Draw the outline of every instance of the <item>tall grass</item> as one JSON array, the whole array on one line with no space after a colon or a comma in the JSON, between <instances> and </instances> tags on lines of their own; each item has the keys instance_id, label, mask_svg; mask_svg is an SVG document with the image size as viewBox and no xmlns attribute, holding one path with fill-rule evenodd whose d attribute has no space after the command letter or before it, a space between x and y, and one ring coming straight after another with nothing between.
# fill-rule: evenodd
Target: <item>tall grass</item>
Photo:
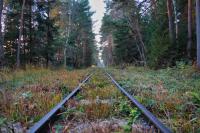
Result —
<instances>
[{"instance_id":1,"label":"tall grass","mask_svg":"<svg viewBox=\"0 0 200 133\"><path fill-rule=\"evenodd\" d=\"M68 71L64 69L56 70L47 69L43 68L32 68L32 67L25 70L18 70L10 72L9 70L1 70L0 73L1 76L0 81L5 83L2 86L0 96L4 97L0 99L0 117L5 120L0 126L2 125L6 126L6 123L14 123L19 122L25 127L30 127L33 123L37 121L46 113L59 102L66 94L62 93L67 93L71 91L75 86L77 86L81 79L87 74L89 70L84 70Z\"/></svg>"},{"instance_id":2,"label":"tall grass","mask_svg":"<svg viewBox=\"0 0 200 133\"><path fill-rule=\"evenodd\" d=\"M115 69L109 69L115 76L115 78L119 81L121 85L125 88L141 102L154 114L158 117L171 128L176 132L200 132L200 127L199 129L200 121L200 75L199 71L191 66L182 65L177 67L158 70L152 70L147 68L139 67L129 67L123 70Z\"/></svg>"}]
</instances>

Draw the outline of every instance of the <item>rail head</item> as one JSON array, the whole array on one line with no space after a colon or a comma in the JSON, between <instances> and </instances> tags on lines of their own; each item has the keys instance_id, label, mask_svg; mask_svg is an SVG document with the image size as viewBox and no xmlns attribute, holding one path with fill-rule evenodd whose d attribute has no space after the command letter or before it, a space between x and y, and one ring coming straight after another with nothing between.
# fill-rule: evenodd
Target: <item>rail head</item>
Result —
<instances>
[{"instance_id":1,"label":"rail head","mask_svg":"<svg viewBox=\"0 0 200 133\"><path fill-rule=\"evenodd\" d=\"M118 84L116 80L107 72L105 70L106 75L110 78L113 84L125 95L130 99L128 100L131 100L135 106L137 106L148 119L163 133L172 133L172 131L161 122L149 111L140 103L131 95L122 87Z\"/></svg>"},{"instance_id":2,"label":"rail head","mask_svg":"<svg viewBox=\"0 0 200 133\"><path fill-rule=\"evenodd\" d=\"M93 74L93 73L91 74L84 79L74 90L59 103L49 112L39 121L32 127L28 130L28 133L31 133L44 132L44 128L45 130L46 128L47 127L49 122L56 114L69 99L71 98L80 90L81 86L89 80Z\"/></svg>"}]
</instances>

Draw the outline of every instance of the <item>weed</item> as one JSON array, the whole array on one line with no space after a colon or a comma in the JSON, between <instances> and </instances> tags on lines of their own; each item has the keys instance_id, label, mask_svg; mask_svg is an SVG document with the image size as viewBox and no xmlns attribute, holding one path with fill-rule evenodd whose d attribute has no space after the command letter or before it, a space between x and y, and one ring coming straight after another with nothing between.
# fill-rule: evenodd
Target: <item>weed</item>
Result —
<instances>
[{"instance_id":1,"label":"weed","mask_svg":"<svg viewBox=\"0 0 200 133\"><path fill-rule=\"evenodd\" d=\"M6 118L2 117L0 117L0 126L4 125L6 121Z\"/></svg>"},{"instance_id":2,"label":"weed","mask_svg":"<svg viewBox=\"0 0 200 133\"><path fill-rule=\"evenodd\" d=\"M60 88L62 95L63 98L69 94L70 92L67 86L62 84L59 88Z\"/></svg>"},{"instance_id":3,"label":"weed","mask_svg":"<svg viewBox=\"0 0 200 133\"><path fill-rule=\"evenodd\" d=\"M123 127L124 131L129 133L130 131L131 133L132 127L129 125L124 125Z\"/></svg>"},{"instance_id":4,"label":"weed","mask_svg":"<svg viewBox=\"0 0 200 133\"><path fill-rule=\"evenodd\" d=\"M187 94L191 99L193 103L200 107L200 94L195 92L186 92L186 96Z\"/></svg>"},{"instance_id":5,"label":"weed","mask_svg":"<svg viewBox=\"0 0 200 133\"><path fill-rule=\"evenodd\" d=\"M79 93L76 95L76 99L79 100L85 99L84 98L84 96Z\"/></svg>"},{"instance_id":6,"label":"weed","mask_svg":"<svg viewBox=\"0 0 200 133\"><path fill-rule=\"evenodd\" d=\"M199 127L198 125L200 117L199 113L200 103L200 79L199 77L200 73L192 67L187 65L183 62L177 62L176 67L158 70L152 70L147 68L139 67L129 67L123 71L123 75L118 69L109 69L115 77L127 91L134 95L138 101L145 105L149 110L164 122L170 127L172 128L174 132L197 132Z\"/></svg>"},{"instance_id":7,"label":"weed","mask_svg":"<svg viewBox=\"0 0 200 133\"><path fill-rule=\"evenodd\" d=\"M25 70L20 70L12 72L13 71L0 71L1 75L7 75L3 77L5 78L0 77L0 82L4 80L8 81L3 86L4 90L1 90L0 96L2 95L4 99L0 99L0 113L5 119L6 123L20 122L24 127L24 128L28 128L33 125L33 123L38 121L41 117L51 110L55 105L61 101L62 97L69 93L74 87L78 85L80 78L88 72L88 70L67 71L62 69L61 70L53 71L49 69L37 68L29 68Z\"/></svg>"},{"instance_id":8,"label":"weed","mask_svg":"<svg viewBox=\"0 0 200 133\"><path fill-rule=\"evenodd\" d=\"M119 105L119 110L121 114L126 115L130 113L131 108L127 100L121 99Z\"/></svg>"},{"instance_id":9,"label":"weed","mask_svg":"<svg viewBox=\"0 0 200 133\"><path fill-rule=\"evenodd\" d=\"M187 64L186 66L186 62L182 61L176 61L176 66L178 69L182 69L186 68Z\"/></svg>"},{"instance_id":10,"label":"weed","mask_svg":"<svg viewBox=\"0 0 200 133\"><path fill-rule=\"evenodd\" d=\"M141 112L137 109L139 108L132 108L130 112L129 117L128 124L132 126L133 123L138 119L141 114Z\"/></svg>"}]
</instances>

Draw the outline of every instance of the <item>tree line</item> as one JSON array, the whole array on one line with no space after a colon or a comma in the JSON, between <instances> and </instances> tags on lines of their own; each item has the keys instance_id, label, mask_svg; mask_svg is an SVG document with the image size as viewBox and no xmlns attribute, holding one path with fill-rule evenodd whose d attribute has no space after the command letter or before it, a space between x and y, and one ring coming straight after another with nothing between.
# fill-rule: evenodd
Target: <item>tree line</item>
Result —
<instances>
[{"instance_id":1,"label":"tree line","mask_svg":"<svg viewBox=\"0 0 200 133\"><path fill-rule=\"evenodd\" d=\"M183 61L189 64L197 64L198 68L200 66L200 7L199 0L145 0L141 1L133 0L106 0L106 8L107 10L102 21L103 23L101 30L102 38L102 43L105 44L103 50L103 57L106 65L111 65L116 64L129 63L139 65L147 65L151 67L157 68L175 65L177 61Z\"/></svg>"},{"instance_id":2,"label":"tree line","mask_svg":"<svg viewBox=\"0 0 200 133\"><path fill-rule=\"evenodd\" d=\"M92 31L92 21L91 17L94 13L90 11L90 8L88 0L0 0L0 20L1 24L0 29L0 66L9 66L14 68L16 67L18 68L26 66L28 64L39 66L45 66L47 67L51 65L57 66L84 67L90 66L94 61L93 55L95 51L94 38L94 34Z\"/></svg>"}]
</instances>

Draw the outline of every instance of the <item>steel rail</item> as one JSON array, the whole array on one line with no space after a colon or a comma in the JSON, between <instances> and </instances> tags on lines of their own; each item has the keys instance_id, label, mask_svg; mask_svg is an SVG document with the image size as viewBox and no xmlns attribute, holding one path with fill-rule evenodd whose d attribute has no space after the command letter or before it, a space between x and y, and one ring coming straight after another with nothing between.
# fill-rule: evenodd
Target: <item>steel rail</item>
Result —
<instances>
[{"instance_id":1,"label":"steel rail","mask_svg":"<svg viewBox=\"0 0 200 133\"><path fill-rule=\"evenodd\" d=\"M89 80L93 74L93 73L91 74L84 79L71 93L59 103L49 112L39 121L32 127L28 130L28 133L35 133L46 132L48 124L52 118L56 115L66 102L71 98L80 90L81 86Z\"/></svg>"},{"instance_id":2,"label":"steel rail","mask_svg":"<svg viewBox=\"0 0 200 133\"><path fill-rule=\"evenodd\" d=\"M125 95L132 101L134 105L138 107L147 118L162 132L165 133L172 133L172 131L168 128L161 122L149 111L140 103L132 96L126 91L125 90L125 89L121 87L109 73L105 71L106 75L110 78L113 84Z\"/></svg>"}]
</instances>

